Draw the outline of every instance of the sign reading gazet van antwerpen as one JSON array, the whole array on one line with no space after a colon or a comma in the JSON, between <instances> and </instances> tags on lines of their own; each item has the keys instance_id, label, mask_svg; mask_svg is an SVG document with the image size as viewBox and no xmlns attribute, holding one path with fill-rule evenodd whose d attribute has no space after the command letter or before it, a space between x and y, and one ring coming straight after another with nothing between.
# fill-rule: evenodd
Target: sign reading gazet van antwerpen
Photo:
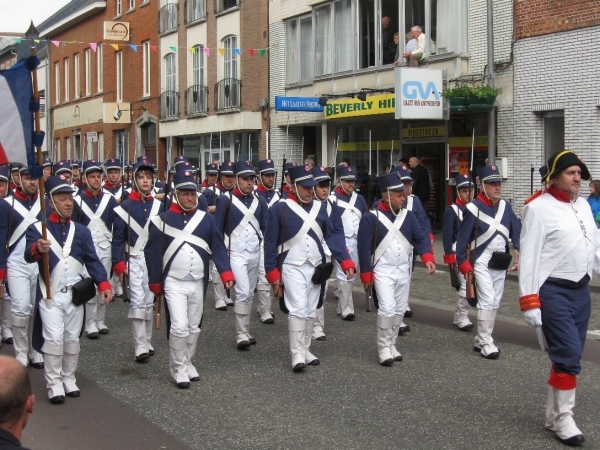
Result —
<instances>
[{"instance_id":1,"label":"sign reading gazet van antwerpen","mask_svg":"<svg viewBox=\"0 0 600 450\"><path fill-rule=\"evenodd\" d=\"M352 117L394 113L395 109L395 94L380 95L368 96L365 102L357 99L351 99L329 100L324 108L324 113L325 119L332 119Z\"/></svg>"},{"instance_id":2,"label":"sign reading gazet van antwerpen","mask_svg":"<svg viewBox=\"0 0 600 450\"><path fill-rule=\"evenodd\" d=\"M435 69L415 68L400 67L395 69L396 110L395 119L444 119L444 114L443 101L441 96L441 92L443 88L443 71Z\"/></svg>"}]
</instances>

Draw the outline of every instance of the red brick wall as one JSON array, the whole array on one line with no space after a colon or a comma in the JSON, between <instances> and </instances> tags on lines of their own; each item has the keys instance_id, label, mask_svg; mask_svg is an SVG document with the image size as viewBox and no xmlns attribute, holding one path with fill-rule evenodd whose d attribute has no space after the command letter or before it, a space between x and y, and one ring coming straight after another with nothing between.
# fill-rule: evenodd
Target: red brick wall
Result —
<instances>
[{"instance_id":1,"label":"red brick wall","mask_svg":"<svg viewBox=\"0 0 600 450\"><path fill-rule=\"evenodd\" d=\"M514 4L515 24L516 39L527 37L542 35L600 24L600 0L515 0Z\"/></svg>"}]
</instances>

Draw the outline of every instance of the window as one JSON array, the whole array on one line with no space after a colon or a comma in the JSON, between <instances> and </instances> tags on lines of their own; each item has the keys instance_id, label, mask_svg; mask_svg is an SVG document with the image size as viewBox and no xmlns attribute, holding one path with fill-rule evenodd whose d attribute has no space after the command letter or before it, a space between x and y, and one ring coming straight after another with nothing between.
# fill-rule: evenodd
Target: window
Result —
<instances>
[{"instance_id":1,"label":"window","mask_svg":"<svg viewBox=\"0 0 600 450\"><path fill-rule=\"evenodd\" d=\"M127 140L126 130L117 130L113 132L114 138L114 144L115 152L117 156L117 159L121 159L121 161L128 161Z\"/></svg>"},{"instance_id":2,"label":"window","mask_svg":"<svg viewBox=\"0 0 600 450\"><path fill-rule=\"evenodd\" d=\"M197 46L193 47L192 66L192 79L193 85L186 90L186 113L188 116L207 112L207 89L205 85L204 66L204 48L201 44Z\"/></svg>"},{"instance_id":3,"label":"window","mask_svg":"<svg viewBox=\"0 0 600 450\"><path fill-rule=\"evenodd\" d=\"M220 111L235 108L241 108L241 81L237 79L238 75L238 55L236 50L239 52L238 44L236 36L230 36L223 40L224 50L224 56L223 79L216 84L215 89L215 108Z\"/></svg>"},{"instance_id":4,"label":"window","mask_svg":"<svg viewBox=\"0 0 600 450\"><path fill-rule=\"evenodd\" d=\"M97 59L97 92L102 92L103 90L103 69L102 58L103 60L102 51L102 46L100 43L97 47L96 53Z\"/></svg>"},{"instance_id":5,"label":"window","mask_svg":"<svg viewBox=\"0 0 600 450\"><path fill-rule=\"evenodd\" d=\"M116 0L116 16L121 16L122 14L122 0Z\"/></svg>"},{"instance_id":6,"label":"window","mask_svg":"<svg viewBox=\"0 0 600 450\"><path fill-rule=\"evenodd\" d=\"M190 23L201 19L206 16L205 7L205 0L188 0L187 5L187 22Z\"/></svg>"},{"instance_id":7,"label":"window","mask_svg":"<svg viewBox=\"0 0 600 450\"><path fill-rule=\"evenodd\" d=\"M238 4L238 0L217 0L217 13L228 9L236 7Z\"/></svg>"},{"instance_id":8,"label":"window","mask_svg":"<svg viewBox=\"0 0 600 450\"><path fill-rule=\"evenodd\" d=\"M314 33L315 39L314 46L316 62L315 63L315 76L331 73L331 61L333 57L331 47L331 4L327 4L325 5L314 9L313 17L314 25Z\"/></svg>"},{"instance_id":9,"label":"window","mask_svg":"<svg viewBox=\"0 0 600 450\"><path fill-rule=\"evenodd\" d=\"M177 28L178 24L178 4L171 1L162 7L159 11L159 33L164 33L168 32Z\"/></svg>"},{"instance_id":10,"label":"window","mask_svg":"<svg viewBox=\"0 0 600 450\"><path fill-rule=\"evenodd\" d=\"M233 36L226 38L223 42L225 52L224 53L224 78L237 78L237 53L233 50L237 48L237 36Z\"/></svg>"},{"instance_id":11,"label":"window","mask_svg":"<svg viewBox=\"0 0 600 450\"><path fill-rule=\"evenodd\" d=\"M45 117L46 103L46 101L45 90L39 90L39 94L40 112L40 117Z\"/></svg>"},{"instance_id":12,"label":"window","mask_svg":"<svg viewBox=\"0 0 600 450\"><path fill-rule=\"evenodd\" d=\"M298 19L293 19L286 22L287 62L287 82L292 83L305 80L312 78L314 69L313 64L315 57L314 53L311 51L312 47L312 16L306 16Z\"/></svg>"},{"instance_id":13,"label":"window","mask_svg":"<svg viewBox=\"0 0 600 450\"><path fill-rule=\"evenodd\" d=\"M100 132L98 133L97 152L97 160L99 161L103 161L105 160L104 155L104 134Z\"/></svg>"},{"instance_id":14,"label":"window","mask_svg":"<svg viewBox=\"0 0 600 450\"><path fill-rule=\"evenodd\" d=\"M60 148L61 150L61 146L60 144L61 140L60 138L56 138L54 141L54 146L53 153L54 157L52 159L56 161L57 161L63 158L61 158Z\"/></svg>"},{"instance_id":15,"label":"window","mask_svg":"<svg viewBox=\"0 0 600 450\"><path fill-rule=\"evenodd\" d=\"M116 100L118 103L123 101L123 79L122 52L116 52Z\"/></svg>"},{"instance_id":16,"label":"window","mask_svg":"<svg viewBox=\"0 0 600 450\"><path fill-rule=\"evenodd\" d=\"M129 0L129 10L131 10L135 8L135 0Z\"/></svg>"},{"instance_id":17,"label":"window","mask_svg":"<svg viewBox=\"0 0 600 450\"><path fill-rule=\"evenodd\" d=\"M54 65L55 93L55 104L59 104L60 102L60 79L61 81L60 74L60 63L55 61Z\"/></svg>"},{"instance_id":18,"label":"window","mask_svg":"<svg viewBox=\"0 0 600 450\"><path fill-rule=\"evenodd\" d=\"M197 86L204 85L204 49L202 45L194 47L193 59L192 66L192 74L193 84Z\"/></svg>"},{"instance_id":19,"label":"window","mask_svg":"<svg viewBox=\"0 0 600 450\"><path fill-rule=\"evenodd\" d=\"M81 96L80 85L80 60L79 55L78 53L74 55L74 91L75 89L74 95L75 100Z\"/></svg>"},{"instance_id":20,"label":"window","mask_svg":"<svg viewBox=\"0 0 600 450\"><path fill-rule=\"evenodd\" d=\"M64 97L65 102L69 101L69 87L70 89L69 82L69 59L65 57L64 62L64 88L65 92Z\"/></svg>"},{"instance_id":21,"label":"window","mask_svg":"<svg viewBox=\"0 0 600 450\"><path fill-rule=\"evenodd\" d=\"M151 74L150 69L150 41L146 41L142 43L143 55L143 96L145 97L150 96L150 78Z\"/></svg>"},{"instance_id":22,"label":"window","mask_svg":"<svg viewBox=\"0 0 600 450\"><path fill-rule=\"evenodd\" d=\"M176 118L179 114L178 110L177 75L176 54L170 53L165 56L165 90L161 95L161 119Z\"/></svg>"},{"instance_id":23,"label":"window","mask_svg":"<svg viewBox=\"0 0 600 450\"><path fill-rule=\"evenodd\" d=\"M545 160L548 160L552 156L564 150L565 148L564 132L565 126L564 111L560 110L555 111L547 111L542 114L544 135L544 148Z\"/></svg>"},{"instance_id":24,"label":"window","mask_svg":"<svg viewBox=\"0 0 600 450\"><path fill-rule=\"evenodd\" d=\"M173 52L165 56L166 78L166 91L177 91L176 84L176 56Z\"/></svg>"},{"instance_id":25,"label":"window","mask_svg":"<svg viewBox=\"0 0 600 450\"><path fill-rule=\"evenodd\" d=\"M91 95L91 51L89 48L84 51L85 67L85 95L87 96Z\"/></svg>"},{"instance_id":26,"label":"window","mask_svg":"<svg viewBox=\"0 0 600 450\"><path fill-rule=\"evenodd\" d=\"M236 156L236 160L240 161L249 160L256 166L258 165L259 155L258 156L259 138L259 132L253 132L234 133L234 152Z\"/></svg>"}]
</instances>

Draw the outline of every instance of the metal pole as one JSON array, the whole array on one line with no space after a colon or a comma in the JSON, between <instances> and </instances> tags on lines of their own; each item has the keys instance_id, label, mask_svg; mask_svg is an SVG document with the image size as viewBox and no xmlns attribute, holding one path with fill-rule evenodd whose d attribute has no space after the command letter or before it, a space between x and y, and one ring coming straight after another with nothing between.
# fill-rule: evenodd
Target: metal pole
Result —
<instances>
[{"instance_id":1,"label":"metal pole","mask_svg":"<svg viewBox=\"0 0 600 450\"><path fill-rule=\"evenodd\" d=\"M219 154L220 162L222 165L223 161L223 157L224 153L222 147L222 136L221 127L220 125L219 138Z\"/></svg>"},{"instance_id":2,"label":"metal pole","mask_svg":"<svg viewBox=\"0 0 600 450\"><path fill-rule=\"evenodd\" d=\"M377 166L376 171L376 176L379 177L380 164L379 159L379 141L377 141L377 151L376 162Z\"/></svg>"},{"instance_id":3,"label":"metal pole","mask_svg":"<svg viewBox=\"0 0 600 450\"><path fill-rule=\"evenodd\" d=\"M394 141L393 139L392 141L390 153L390 172L392 168L393 159Z\"/></svg>"},{"instance_id":4,"label":"metal pole","mask_svg":"<svg viewBox=\"0 0 600 450\"><path fill-rule=\"evenodd\" d=\"M266 159L269 159L269 131L266 131Z\"/></svg>"},{"instance_id":5,"label":"metal pole","mask_svg":"<svg viewBox=\"0 0 600 450\"><path fill-rule=\"evenodd\" d=\"M493 20L493 11L492 0L487 0L487 24L488 28L487 32L488 44L488 83L493 89L494 85L495 68L494 59L494 43ZM495 106L488 114L488 164L492 165L495 164L495 131L496 125Z\"/></svg>"}]
</instances>

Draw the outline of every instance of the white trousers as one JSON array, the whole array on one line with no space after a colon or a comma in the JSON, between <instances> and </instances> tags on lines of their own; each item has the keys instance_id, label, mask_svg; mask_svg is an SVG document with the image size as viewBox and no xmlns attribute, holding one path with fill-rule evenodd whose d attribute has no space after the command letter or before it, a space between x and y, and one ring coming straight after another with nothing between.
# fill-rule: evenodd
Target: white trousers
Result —
<instances>
[{"instance_id":1,"label":"white trousers","mask_svg":"<svg viewBox=\"0 0 600 450\"><path fill-rule=\"evenodd\" d=\"M235 303L252 303L255 288L257 284L259 267L260 251L253 252L247 251L240 253L231 252L230 263L236 282L234 289L236 294Z\"/></svg>"},{"instance_id":2,"label":"white trousers","mask_svg":"<svg viewBox=\"0 0 600 450\"><path fill-rule=\"evenodd\" d=\"M141 253L139 256L130 258L129 265L130 301L130 308L137 309L147 309L152 307L154 302L154 295L150 290L148 284L149 283L148 274L144 253Z\"/></svg>"},{"instance_id":3,"label":"white trousers","mask_svg":"<svg viewBox=\"0 0 600 450\"><path fill-rule=\"evenodd\" d=\"M409 266L405 265L404 267L398 268L396 272L390 273L386 273L374 272L376 290L379 304L378 315L385 317L392 317L396 315L403 316L408 306L408 300L410 288L410 283L411 275Z\"/></svg>"},{"instance_id":4,"label":"white trousers","mask_svg":"<svg viewBox=\"0 0 600 450\"><path fill-rule=\"evenodd\" d=\"M12 301L11 308L11 313L16 316L27 317L32 314L32 309L35 304L37 285L39 271L37 263L28 264L24 262L16 262L9 259L7 263L7 281Z\"/></svg>"},{"instance_id":5,"label":"white trousers","mask_svg":"<svg viewBox=\"0 0 600 450\"><path fill-rule=\"evenodd\" d=\"M107 277L110 273L111 267L111 247L104 249L96 245L95 246L96 252L100 261L104 267L107 272ZM96 296L87 303L96 304L101 304L100 295L96 287Z\"/></svg>"},{"instance_id":6,"label":"white trousers","mask_svg":"<svg viewBox=\"0 0 600 450\"><path fill-rule=\"evenodd\" d=\"M345 240L347 249L350 256L356 267L358 272L359 265L358 261L357 238L350 238L346 237ZM356 277L356 273L349 281L347 276L341 268L339 264L335 261L336 273L336 279L343 281L354 282Z\"/></svg>"},{"instance_id":7,"label":"white trousers","mask_svg":"<svg viewBox=\"0 0 600 450\"><path fill-rule=\"evenodd\" d=\"M260 247L260 257L259 262L258 273L257 290L270 290L271 286L268 281L266 277L266 273L264 265L264 240Z\"/></svg>"},{"instance_id":8,"label":"white trousers","mask_svg":"<svg viewBox=\"0 0 600 450\"><path fill-rule=\"evenodd\" d=\"M73 343L79 341L79 336L82 328L84 312L83 305L76 306L71 302L72 293L70 290L64 293L59 291L54 293L52 301L53 306L49 309L44 300L40 301L39 309L43 326L43 335L45 342L44 347L51 346L61 346L67 342ZM51 353L53 354L63 354L62 353Z\"/></svg>"},{"instance_id":9,"label":"white trousers","mask_svg":"<svg viewBox=\"0 0 600 450\"><path fill-rule=\"evenodd\" d=\"M318 304L321 287L320 285L315 285L311 280L315 270L312 264L306 262L300 266L283 263L282 274L282 279L284 286L284 294L285 304L289 312L289 317L303 319L307 320L316 318L316 309Z\"/></svg>"},{"instance_id":10,"label":"white trousers","mask_svg":"<svg viewBox=\"0 0 600 450\"><path fill-rule=\"evenodd\" d=\"M199 333L200 331L199 327L203 312L203 301L204 283L203 279L186 281L176 279L167 275L164 285L165 299L168 305L171 323L170 332L172 336L181 337L186 337L190 334Z\"/></svg>"},{"instance_id":11,"label":"white trousers","mask_svg":"<svg viewBox=\"0 0 600 450\"><path fill-rule=\"evenodd\" d=\"M476 284L478 305L478 309L487 310L498 309L503 295L506 274L506 270L492 270L487 267L494 251L505 251L505 240L500 236L496 236L487 246L475 263L474 269Z\"/></svg>"}]
</instances>

